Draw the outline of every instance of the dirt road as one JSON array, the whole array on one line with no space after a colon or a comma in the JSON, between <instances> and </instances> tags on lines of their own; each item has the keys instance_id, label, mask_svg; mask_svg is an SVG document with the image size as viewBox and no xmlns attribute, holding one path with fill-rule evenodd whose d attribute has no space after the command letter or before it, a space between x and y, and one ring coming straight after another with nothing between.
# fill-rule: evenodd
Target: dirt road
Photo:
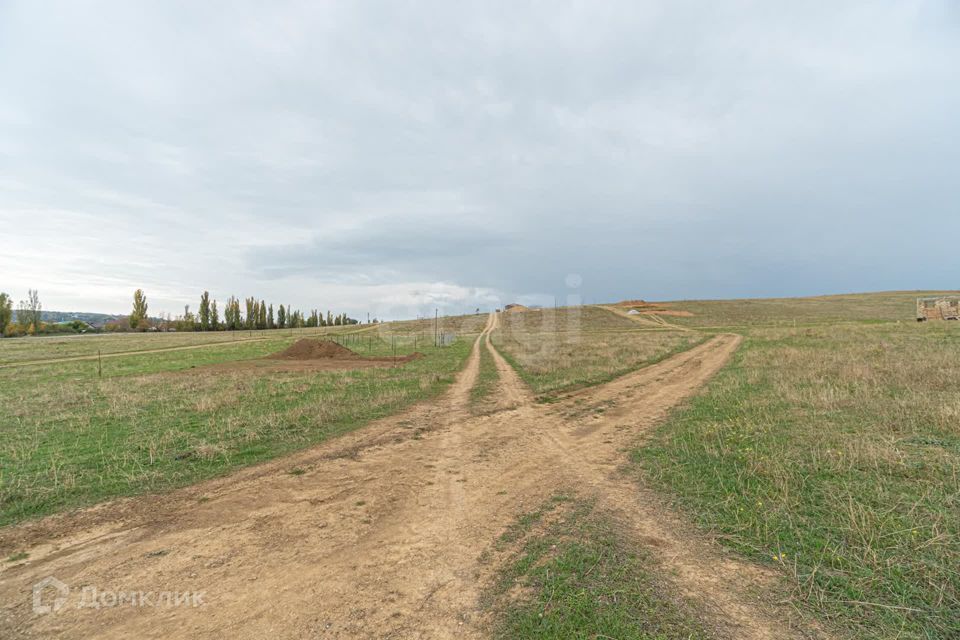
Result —
<instances>
[{"instance_id":1,"label":"dirt road","mask_svg":"<svg viewBox=\"0 0 960 640\"><path fill-rule=\"evenodd\" d=\"M789 631L745 594L771 577L757 568L724 557L710 543L683 532L684 524L659 506L658 500L620 472L627 446L722 367L739 342L736 336L721 336L653 366L545 406L532 403L529 391L486 338L498 319L492 314L461 375L441 400L422 405L310 450L166 495L118 501L87 510L0 531L0 550L29 547L29 562L0 572L0 637L197 638L425 638L486 637L490 625L478 609L478 598L496 568L477 560L511 522L565 486L598 499L654 548L683 590L703 601L713 624L737 638L790 638ZM78 609L84 586L102 591L203 593L200 606L117 606ZM500 373L500 411L472 417L468 410L469 391L478 373L480 348L489 348ZM31 602L31 585L50 575L72 587L69 598L59 613L34 614Z\"/></svg>"}]
</instances>

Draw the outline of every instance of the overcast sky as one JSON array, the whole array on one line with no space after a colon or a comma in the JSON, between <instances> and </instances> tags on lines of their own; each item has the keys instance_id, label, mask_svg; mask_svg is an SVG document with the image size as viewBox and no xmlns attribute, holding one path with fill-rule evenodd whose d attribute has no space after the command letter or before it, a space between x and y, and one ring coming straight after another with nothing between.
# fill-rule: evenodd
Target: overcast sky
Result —
<instances>
[{"instance_id":1,"label":"overcast sky","mask_svg":"<svg viewBox=\"0 0 960 640\"><path fill-rule=\"evenodd\" d=\"M37 287L46 309L127 312L134 288L145 288L153 313L194 305L204 288L221 301L231 294L364 315L406 316L438 306L450 312L516 301L551 304L572 294L594 301L794 295L871 290L960 287L960 1L936 1L541 2L189 2L0 0L0 288L18 300Z\"/></svg>"}]
</instances>

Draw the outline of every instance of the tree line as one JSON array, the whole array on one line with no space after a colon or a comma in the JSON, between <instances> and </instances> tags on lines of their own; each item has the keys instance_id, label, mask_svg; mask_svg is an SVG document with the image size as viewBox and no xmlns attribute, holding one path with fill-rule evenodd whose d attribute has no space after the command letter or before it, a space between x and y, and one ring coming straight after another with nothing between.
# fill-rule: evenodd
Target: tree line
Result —
<instances>
[{"instance_id":1,"label":"tree line","mask_svg":"<svg viewBox=\"0 0 960 640\"><path fill-rule=\"evenodd\" d=\"M19 301L15 317L13 310L13 299L6 293L0 291L0 336L33 335L47 331L49 328L41 321L42 307L37 290L29 289L27 299Z\"/></svg>"},{"instance_id":2,"label":"tree line","mask_svg":"<svg viewBox=\"0 0 960 640\"><path fill-rule=\"evenodd\" d=\"M359 324L358 320L349 317L344 313L334 315L328 310L325 315L318 309L311 310L308 315L281 304L275 309L272 303L268 305L263 299L258 301L255 297L245 298L242 302L233 296L227 299L221 312L217 300L211 298L207 290L200 296L198 312L191 311L190 305L186 305L183 314L174 318L169 315L153 320L148 317L148 303L143 291L139 289L134 292L132 310L128 320L129 329L137 331L159 330L194 331L213 331L260 330L349 325ZM107 326L108 330L122 330L124 328Z\"/></svg>"},{"instance_id":3,"label":"tree line","mask_svg":"<svg viewBox=\"0 0 960 640\"><path fill-rule=\"evenodd\" d=\"M200 297L198 313L193 313L188 305L184 307L184 314L174 317L167 313L165 317L149 318L147 298L142 289L134 291L132 311L128 317L106 323L103 328L107 331L214 331L257 330L350 325L358 324L358 320L349 317L344 313L334 315L328 310L325 314L316 308L305 314L281 303L275 310L273 304L251 297L241 301L232 296L225 302L221 315L217 300L211 298L207 290ZM19 301L15 313L12 296L0 291L0 336L12 337L34 335L45 333L73 333L99 330L80 320L62 322L41 322L42 307L37 290L29 289L26 299Z\"/></svg>"}]
</instances>

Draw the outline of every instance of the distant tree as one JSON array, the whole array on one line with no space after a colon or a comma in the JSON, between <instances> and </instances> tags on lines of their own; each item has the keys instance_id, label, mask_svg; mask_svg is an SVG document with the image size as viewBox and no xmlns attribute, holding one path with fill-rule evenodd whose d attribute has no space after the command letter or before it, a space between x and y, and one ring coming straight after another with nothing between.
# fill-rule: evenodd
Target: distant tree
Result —
<instances>
[{"instance_id":1,"label":"distant tree","mask_svg":"<svg viewBox=\"0 0 960 640\"><path fill-rule=\"evenodd\" d=\"M258 307L257 322L257 328L263 330L267 328L267 311L265 302L261 300Z\"/></svg>"},{"instance_id":2,"label":"distant tree","mask_svg":"<svg viewBox=\"0 0 960 640\"><path fill-rule=\"evenodd\" d=\"M243 320L241 312L240 303L239 299L234 299L233 306L234 313L235 319L235 329L240 330L243 325Z\"/></svg>"},{"instance_id":3,"label":"distant tree","mask_svg":"<svg viewBox=\"0 0 960 640\"><path fill-rule=\"evenodd\" d=\"M233 313L234 303L236 299L232 296L225 302L224 313L224 328L231 331L236 329Z\"/></svg>"},{"instance_id":4,"label":"distant tree","mask_svg":"<svg viewBox=\"0 0 960 640\"><path fill-rule=\"evenodd\" d=\"M2 337L12 321L12 301L8 294L0 292L0 337Z\"/></svg>"},{"instance_id":5,"label":"distant tree","mask_svg":"<svg viewBox=\"0 0 960 640\"><path fill-rule=\"evenodd\" d=\"M231 331L237 330L243 327L242 323L240 307L240 302L235 296L231 296L227 301L224 313L225 316L226 328Z\"/></svg>"},{"instance_id":6,"label":"distant tree","mask_svg":"<svg viewBox=\"0 0 960 640\"><path fill-rule=\"evenodd\" d=\"M330 310L327 311L326 326L333 326L334 323L332 315L330 311Z\"/></svg>"},{"instance_id":7,"label":"distant tree","mask_svg":"<svg viewBox=\"0 0 960 640\"><path fill-rule=\"evenodd\" d=\"M189 304L184 306L184 313L179 322L177 323L179 331L196 331L199 326L195 314L191 313Z\"/></svg>"},{"instance_id":8,"label":"distant tree","mask_svg":"<svg viewBox=\"0 0 960 640\"><path fill-rule=\"evenodd\" d=\"M204 291L201 296L199 308L199 322L201 331L206 331L210 330L210 299L208 291Z\"/></svg>"},{"instance_id":9,"label":"distant tree","mask_svg":"<svg viewBox=\"0 0 960 640\"><path fill-rule=\"evenodd\" d=\"M245 325L245 329L255 329L258 317L258 303L254 297L245 298L245 308L246 312Z\"/></svg>"},{"instance_id":10,"label":"distant tree","mask_svg":"<svg viewBox=\"0 0 960 640\"><path fill-rule=\"evenodd\" d=\"M210 316L211 330L218 331L220 323L218 309L216 300L213 300L211 304L210 311Z\"/></svg>"},{"instance_id":11,"label":"distant tree","mask_svg":"<svg viewBox=\"0 0 960 640\"><path fill-rule=\"evenodd\" d=\"M42 306L39 299L37 290L28 290L28 300L32 317L32 323L38 330L41 326L41 312Z\"/></svg>"},{"instance_id":12,"label":"distant tree","mask_svg":"<svg viewBox=\"0 0 960 640\"><path fill-rule=\"evenodd\" d=\"M284 305L280 304L278 309L277 316L277 325L279 329L283 329L286 327L287 317L286 311Z\"/></svg>"},{"instance_id":13,"label":"distant tree","mask_svg":"<svg viewBox=\"0 0 960 640\"><path fill-rule=\"evenodd\" d=\"M142 289L138 289L134 292L133 301L133 307L129 319L129 324L131 329L137 329L144 323L147 317L148 306L146 297Z\"/></svg>"}]
</instances>

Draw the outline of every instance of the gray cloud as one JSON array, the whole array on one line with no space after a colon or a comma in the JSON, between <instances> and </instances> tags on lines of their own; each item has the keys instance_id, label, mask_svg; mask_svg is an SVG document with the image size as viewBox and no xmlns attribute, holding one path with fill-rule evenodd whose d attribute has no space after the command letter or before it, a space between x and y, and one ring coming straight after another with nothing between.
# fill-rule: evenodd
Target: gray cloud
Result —
<instances>
[{"instance_id":1,"label":"gray cloud","mask_svg":"<svg viewBox=\"0 0 960 640\"><path fill-rule=\"evenodd\" d=\"M323 304L357 313L440 304L456 309L511 299L546 300L567 295L566 274L582 274L585 299L782 295L885 288L956 287L955 239L960 233L960 130L960 11L949 1L862 1L842 3L739 2L518 3L145 3L6 2L0 8L0 239L0 288L20 297L27 287L39 287L47 306L125 311L132 288L145 286L156 309L176 310L208 288L218 297L252 294L305 307Z\"/></svg>"}]
</instances>

